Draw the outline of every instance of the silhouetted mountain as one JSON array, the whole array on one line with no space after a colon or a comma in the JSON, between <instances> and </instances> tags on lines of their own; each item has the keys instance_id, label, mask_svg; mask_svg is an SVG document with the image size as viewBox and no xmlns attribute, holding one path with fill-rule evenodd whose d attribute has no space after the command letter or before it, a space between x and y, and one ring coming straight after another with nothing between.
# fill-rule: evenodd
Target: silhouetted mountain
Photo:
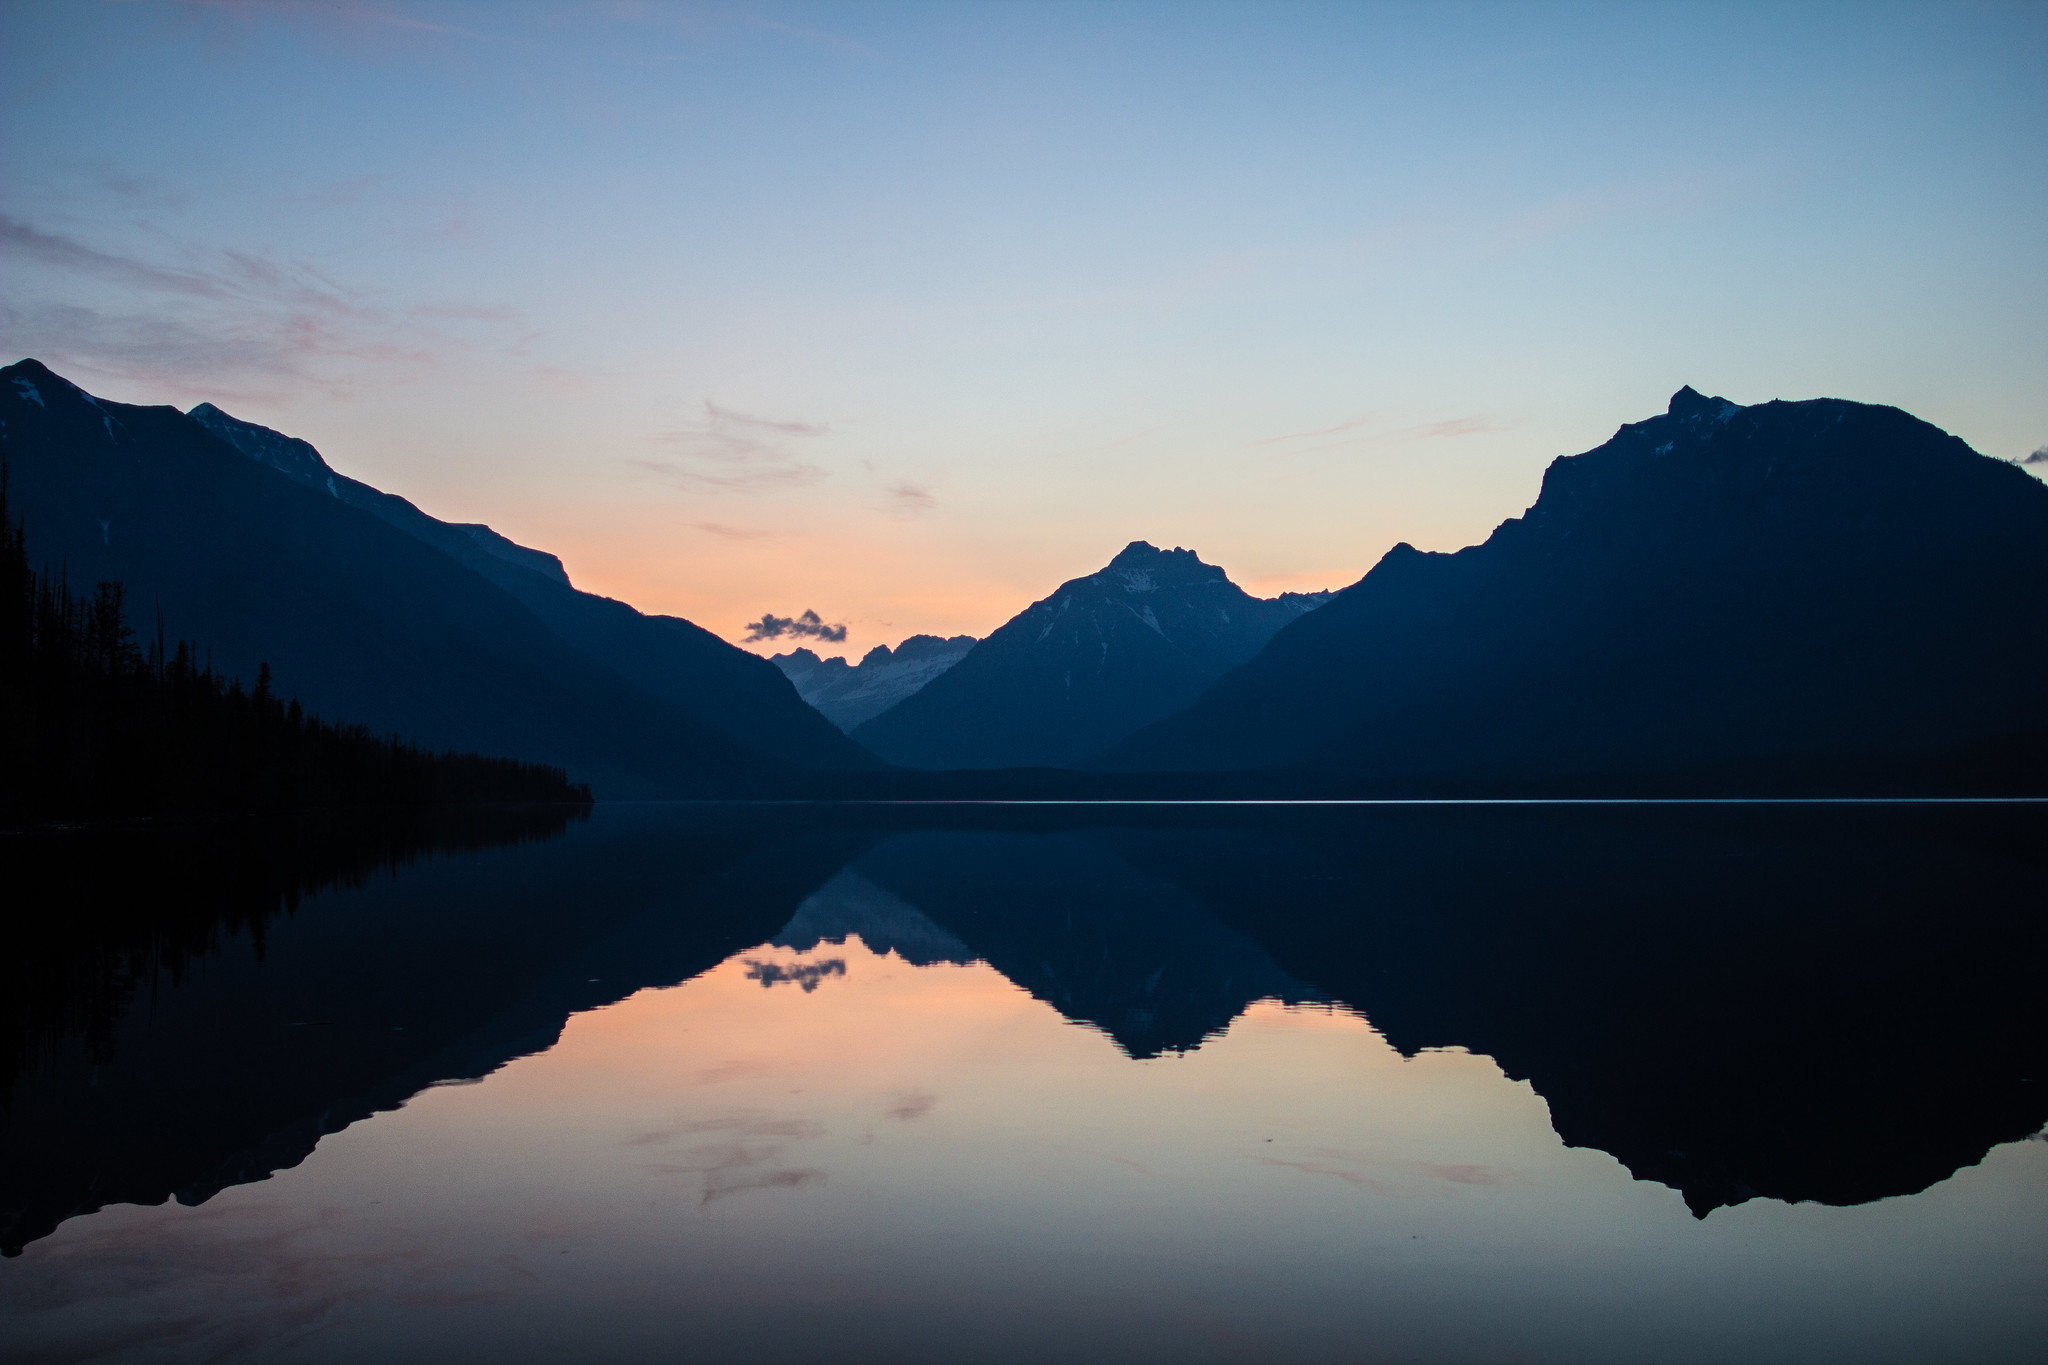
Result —
<instances>
[{"instance_id":1,"label":"silhouetted mountain","mask_svg":"<svg viewBox=\"0 0 2048 1365\"><path fill-rule=\"evenodd\" d=\"M346 504L368 511L457 557L467 557L465 538L482 552L569 586L570 579L557 556L517 544L483 524L444 523L428 516L408 501L333 471L309 442L233 417L211 403L200 403L186 414L247 456L282 472L299 483L325 491Z\"/></svg>"},{"instance_id":2,"label":"silhouetted mountain","mask_svg":"<svg viewBox=\"0 0 2048 1365\"><path fill-rule=\"evenodd\" d=\"M439 522L406 500L333 472L310 443L232 417L210 404L201 404L187 414L237 449L301 483L367 512L431 545L508 592L562 638L648 692L737 739L790 763L829 768L874 768L873 756L822 725L759 659L682 618L642 614L624 603L573 589L558 557L517 544L482 524Z\"/></svg>"},{"instance_id":3,"label":"silhouetted mountain","mask_svg":"<svg viewBox=\"0 0 2048 1365\"><path fill-rule=\"evenodd\" d=\"M770 659L790 680L802 697L845 733L910 696L963 658L977 643L973 636L940 637L914 634L892 651L888 646L875 646L855 665L848 665L843 657L823 659L806 647Z\"/></svg>"},{"instance_id":4,"label":"silhouetted mountain","mask_svg":"<svg viewBox=\"0 0 2048 1365\"><path fill-rule=\"evenodd\" d=\"M1899 410L1831 399L1741 407L1685 388L1663 416L1625 427L1601 448L1551 464L1536 505L1478 546L1444 555L1395 546L1365 578L1286 630L1189 709L1106 753L1095 765L1125 770L1319 769L1365 787L1479 787L1595 776L1618 783L1722 769L1723 785L1824 786L1839 769L1881 787L1887 763L1907 770L1945 752L2005 744L2040 725L2038 700L2048 692L2048 487Z\"/></svg>"},{"instance_id":5,"label":"silhouetted mountain","mask_svg":"<svg viewBox=\"0 0 2048 1365\"><path fill-rule=\"evenodd\" d=\"M276 690L324 716L339 717L428 746L497 754L564 767L603 795L672 794L760 781L798 759L822 766L872 765L873 760L810 709L772 666L676 618L646 618L622 604L577 592L522 550L508 559L492 538L434 521L402 501L327 476L312 449L277 436L263 461L248 458L196 420L167 407L137 407L95 399L32 360L0 370L0 439L35 560L60 565L77 582L122 581L138 614L160 611L168 635L202 641L217 672L251 678L270 661ZM219 428L233 421L216 411L207 416Z\"/></svg>"},{"instance_id":6,"label":"silhouetted mountain","mask_svg":"<svg viewBox=\"0 0 2048 1365\"><path fill-rule=\"evenodd\" d=\"M1064 766L1187 706L1216 678L1251 657L1284 625L1321 604L1327 594L1287 594L1275 599L1254 599L1188 549L1163 550L1134 541L1100 572L1068 582L1006 623L948 671L856 731L856 738L890 761L919 769Z\"/></svg>"}]
</instances>

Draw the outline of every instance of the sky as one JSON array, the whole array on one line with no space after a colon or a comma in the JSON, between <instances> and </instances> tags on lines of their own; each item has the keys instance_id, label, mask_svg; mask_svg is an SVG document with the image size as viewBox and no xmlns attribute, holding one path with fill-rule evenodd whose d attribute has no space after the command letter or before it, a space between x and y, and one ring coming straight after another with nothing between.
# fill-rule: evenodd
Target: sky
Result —
<instances>
[{"instance_id":1,"label":"sky","mask_svg":"<svg viewBox=\"0 0 2048 1365\"><path fill-rule=\"evenodd\" d=\"M188 407L201 401L312 441L342 473L560 555L578 586L693 620L738 643L763 613L845 624L848 655L919 632L980 635L1137 539L1194 549L1257 594L1348 585L1398 541L1443 551L1476 542L1535 498L1544 466L1659 411L1681 384L1743 402L1830 396L1898 405L2005 459L2048 442L2048 5L415 4L11 2L0 9L0 352L37 357L102 397Z\"/></svg>"}]
</instances>

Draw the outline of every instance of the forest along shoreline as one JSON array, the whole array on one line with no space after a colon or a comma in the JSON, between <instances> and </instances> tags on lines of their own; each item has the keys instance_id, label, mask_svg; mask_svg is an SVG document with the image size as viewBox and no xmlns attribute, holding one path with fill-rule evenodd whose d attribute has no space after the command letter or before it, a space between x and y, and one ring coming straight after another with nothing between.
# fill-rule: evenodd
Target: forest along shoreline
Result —
<instances>
[{"instance_id":1,"label":"forest along shoreline","mask_svg":"<svg viewBox=\"0 0 2048 1365\"><path fill-rule=\"evenodd\" d=\"M168 819L183 822L289 811L509 804L591 805L591 791L558 767L473 753L437 752L345 722L326 720L275 694L267 663L248 691L236 677L221 677L189 640L167 646L160 617L146 652L136 639L122 583L101 580L88 595L73 590L63 569L31 568L24 526L10 514L6 470L0 469L0 749L0 830L51 829Z\"/></svg>"}]
</instances>

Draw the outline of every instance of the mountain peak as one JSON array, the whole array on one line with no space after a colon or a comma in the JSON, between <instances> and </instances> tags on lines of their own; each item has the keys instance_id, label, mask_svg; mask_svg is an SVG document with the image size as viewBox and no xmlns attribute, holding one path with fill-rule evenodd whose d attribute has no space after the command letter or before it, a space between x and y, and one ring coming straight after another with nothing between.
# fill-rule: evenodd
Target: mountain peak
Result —
<instances>
[{"instance_id":1,"label":"mountain peak","mask_svg":"<svg viewBox=\"0 0 2048 1365\"><path fill-rule=\"evenodd\" d=\"M1139 539L1132 542L1116 555L1104 569L1089 579L1076 580L1067 587L1076 588L1108 578L1120 584L1127 593L1147 593L1164 586L1178 586L1210 582L1228 582L1227 575L1221 567L1204 563L1194 551L1178 547L1166 551Z\"/></svg>"},{"instance_id":2,"label":"mountain peak","mask_svg":"<svg viewBox=\"0 0 2048 1365\"><path fill-rule=\"evenodd\" d=\"M1131 542L1102 569L1070 580L1005 623L949 671L859 728L856 735L887 760L912 767L943 768L1057 766L1087 755L1188 704L1208 685L1258 652L1282 627L1321 604L1324 595L1293 594L1267 601L1253 597L1187 548L1163 549L1140 540Z\"/></svg>"},{"instance_id":3,"label":"mountain peak","mask_svg":"<svg viewBox=\"0 0 2048 1365\"><path fill-rule=\"evenodd\" d=\"M339 498L334 482L334 472L310 443L256 423L236 418L209 402L202 402L189 410L185 415L251 459L269 466L306 485Z\"/></svg>"},{"instance_id":4,"label":"mountain peak","mask_svg":"<svg viewBox=\"0 0 2048 1365\"><path fill-rule=\"evenodd\" d=\"M2036 588L2048 567L2048 489L1899 409L1826 399L1739 406L1685 387L1672 397L1668 414L1624 426L1600 448L1552 461L1536 504L1479 544L1447 555L1391 550L1366 579L1299 623L1190 709L1101 760L1123 770L1320 767L1363 785L1544 782L1653 788L1690 772L1702 783L1846 786L2007 780L1968 777L1963 752L2018 754L2040 718L2027 708L2048 679L2048 640ZM1944 752L1956 753L1954 777L1924 777Z\"/></svg>"},{"instance_id":5,"label":"mountain peak","mask_svg":"<svg viewBox=\"0 0 2048 1365\"><path fill-rule=\"evenodd\" d=\"M40 407L47 407L43 394L45 387L57 394L75 395L78 399L98 407L97 400L67 379L51 370L42 362L31 357L0 369L0 375L8 379L19 397Z\"/></svg>"},{"instance_id":6,"label":"mountain peak","mask_svg":"<svg viewBox=\"0 0 2048 1365\"><path fill-rule=\"evenodd\" d=\"M1709 397L1701 394L1687 384L1671 396L1667 411L1668 416L1684 420L1689 420L1701 417L1720 417L1740 406L1723 397Z\"/></svg>"}]
</instances>

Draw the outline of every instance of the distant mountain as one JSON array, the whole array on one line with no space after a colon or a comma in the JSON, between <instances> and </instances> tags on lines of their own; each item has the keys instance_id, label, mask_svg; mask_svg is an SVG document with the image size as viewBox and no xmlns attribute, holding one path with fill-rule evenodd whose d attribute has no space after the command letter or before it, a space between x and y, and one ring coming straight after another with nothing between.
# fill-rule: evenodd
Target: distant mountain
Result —
<instances>
[{"instance_id":1,"label":"distant mountain","mask_svg":"<svg viewBox=\"0 0 2048 1365\"><path fill-rule=\"evenodd\" d=\"M272 664L277 691L326 716L345 718L429 747L474 750L560 765L604 796L678 794L806 767L872 767L875 761L811 710L771 665L680 619L644 616L621 603L574 591L554 558L516 546L483 528L442 524L403 501L334 474L309 446L210 409L199 417L96 399L31 359L0 370L0 439L33 562L62 565L74 583L120 580L144 625L159 611L168 636L199 642L219 670L254 679L260 661Z\"/></svg>"},{"instance_id":2,"label":"distant mountain","mask_svg":"<svg viewBox=\"0 0 2048 1365\"><path fill-rule=\"evenodd\" d=\"M1446 555L1395 546L1365 578L1289 628L1190 708L1109 751L1095 766L1126 770L1316 769L1367 785L1447 788L1593 778L1625 784L1673 774L1748 774L1779 788L1815 782L1847 760L1866 773L1972 747L1993 755L2040 727L2039 702L2048 687L2048 487L1900 410L1831 399L1743 407L1683 388L1664 415L1624 427L1601 448L1552 462L1536 504L1479 545Z\"/></svg>"},{"instance_id":3,"label":"distant mountain","mask_svg":"<svg viewBox=\"0 0 2048 1365\"><path fill-rule=\"evenodd\" d=\"M947 638L918 634L903 641L893 652L888 646L875 646L855 665L848 665L843 657L823 659L806 647L770 659L788 677L802 697L845 733L908 697L963 658L978 642L968 634Z\"/></svg>"},{"instance_id":4,"label":"distant mountain","mask_svg":"<svg viewBox=\"0 0 2048 1365\"><path fill-rule=\"evenodd\" d=\"M892 763L930 769L1060 766L1081 759L1192 703L1213 680L1256 654L1278 629L1327 600L1326 592L1255 599L1188 549L1163 551L1141 541L1130 544L1100 572L1068 582L1012 619L916 694L857 728L855 737Z\"/></svg>"}]
</instances>

